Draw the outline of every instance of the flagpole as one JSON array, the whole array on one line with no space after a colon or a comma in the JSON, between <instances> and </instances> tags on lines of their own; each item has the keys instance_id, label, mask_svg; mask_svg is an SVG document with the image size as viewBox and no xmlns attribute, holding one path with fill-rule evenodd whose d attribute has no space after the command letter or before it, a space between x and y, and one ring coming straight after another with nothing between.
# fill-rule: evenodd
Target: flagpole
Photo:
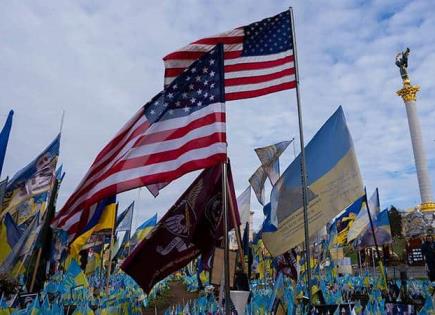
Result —
<instances>
[{"instance_id":1,"label":"flagpole","mask_svg":"<svg viewBox=\"0 0 435 315\"><path fill-rule=\"evenodd\" d=\"M229 205L231 212L231 218L235 233L236 239L238 246L238 251L240 258L241 262L242 270L245 274L246 270L244 262L244 257L242 245L240 230L238 224L237 226L237 221L235 215L235 206L233 202L232 198L229 198ZM231 191L230 190L229 187L229 183L227 180L227 192Z\"/></svg>"},{"instance_id":2,"label":"flagpole","mask_svg":"<svg viewBox=\"0 0 435 315\"><path fill-rule=\"evenodd\" d=\"M372 233L375 247L378 261L380 262L380 272L383 278L385 284L385 288L387 288L386 275L385 277L384 265L381 260L380 252L378 246L377 239L375 233L373 222L370 211L369 207L369 203L367 199L367 192L365 191L367 209ZM377 188L376 190L378 204L380 204L379 199L379 192ZM373 257L373 261L375 264L375 260Z\"/></svg>"},{"instance_id":3,"label":"flagpole","mask_svg":"<svg viewBox=\"0 0 435 315\"><path fill-rule=\"evenodd\" d=\"M224 282L225 310L225 314L229 315L231 314L230 301L230 283L229 260L229 253L228 230L228 216L227 181L227 162L225 161L222 165L222 200L224 227Z\"/></svg>"},{"instance_id":4,"label":"flagpole","mask_svg":"<svg viewBox=\"0 0 435 315\"><path fill-rule=\"evenodd\" d=\"M106 294L109 295L110 283L110 279L112 260L111 258L113 245L114 240L115 228L116 220L118 209L118 204L117 202L115 212L114 219L111 231L111 235L109 251L108 264L107 270L106 285Z\"/></svg>"},{"instance_id":5,"label":"flagpole","mask_svg":"<svg viewBox=\"0 0 435 315\"><path fill-rule=\"evenodd\" d=\"M307 186L307 179L305 157L304 139L303 132L302 112L300 99L299 82L298 61L297 57L296 40L295 25L294 21L293 8L291 7L289 8L291 19L291 36L294 60L295 70L296 92L297 104L298 118L299 130L301 153L300 153L302 192L303 203L304 225L304 230L305 238L304 236L305 250L306 267L307 275L307 281L308 295L309 303L311 303L311 282L310 249L309 240L308 217L308 209Z\"/></svg>"}]
</instances>

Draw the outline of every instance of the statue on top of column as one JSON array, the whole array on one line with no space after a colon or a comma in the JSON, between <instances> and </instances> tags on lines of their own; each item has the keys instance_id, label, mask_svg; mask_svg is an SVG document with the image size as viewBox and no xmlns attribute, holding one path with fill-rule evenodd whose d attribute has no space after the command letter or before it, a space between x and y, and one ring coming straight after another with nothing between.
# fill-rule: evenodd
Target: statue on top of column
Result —
<instances>
[{"instance_id":1,"label":"statue on top of column","mask_svg":"<svg viewBox=\"0 0 435 315\"><path fill-rule=\"evenodd\" d=\"M396 55L396 60L395 64L399 67L401 76L404 83L410 83L410 81L407 69L408 67L408 56L410 52L410 50L408 47L405 51L401 52Z\"/></svg>"}]
</instances>

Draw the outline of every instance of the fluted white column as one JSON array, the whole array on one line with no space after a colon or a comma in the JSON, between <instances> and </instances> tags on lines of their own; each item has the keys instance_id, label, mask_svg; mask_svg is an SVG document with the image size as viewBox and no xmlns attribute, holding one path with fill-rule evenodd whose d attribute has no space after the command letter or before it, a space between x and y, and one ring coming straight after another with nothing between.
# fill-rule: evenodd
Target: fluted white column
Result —
<instances>
[{"instance_id":1,"label":"fluted white column","mask_svg":"<svg viewBox=\"0 0 435 315\"><path fill-rule=\"evenodd\" d=\"M396 93L401 96L405 104L413 149L421 200L421 211L435 211L435 204L432 197L432 188L423 142L422 132L416 108L416 97L419 87L410 85L409 79L404 81L403 88Z\"/></svg>"},{"instance_id":2,"label":"fluted white column","mask_svg":"<svg viewBox=\"0 0 435 315\"><path fill-rule=\"evenodd\" d=\"M412 101L405 101L407 115L412 144L416 168L420 192L421 197L421 201L423 204L432 202L432 187L430 178L428 168L425 151L423 143L423 139L422 132L419 120L417 114L416 105L416 101L410 100Z\"/></svg>"}]
</instances>

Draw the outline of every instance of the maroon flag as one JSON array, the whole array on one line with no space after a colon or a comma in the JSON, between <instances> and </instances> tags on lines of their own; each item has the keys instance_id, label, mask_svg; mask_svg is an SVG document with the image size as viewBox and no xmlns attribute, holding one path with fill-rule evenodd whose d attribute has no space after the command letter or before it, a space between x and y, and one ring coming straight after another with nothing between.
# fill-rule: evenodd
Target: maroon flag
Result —
<instances>
[{"instance_id":1,"label":"maroon flag","mask_svg":"<svg viewBox=\"0 0 435 315\"><path fill-rule=\"evenodd\" d=\"M205 169L162 218L150 234L137 246L133 252L124 262L120 268L130 275L148 294L154 284L183 267L194 258L201 254L205 263L211 256L216 245L220 244L223 234L222 187L222 165L218 165L211 168ZM228 167L229 196L232 200L229 205L237 206L230 167ZM228 209L236 214L236 225L240 224L237 207ZM231 214L229 219L231 223Z\"/></svg>"}]
</instances>

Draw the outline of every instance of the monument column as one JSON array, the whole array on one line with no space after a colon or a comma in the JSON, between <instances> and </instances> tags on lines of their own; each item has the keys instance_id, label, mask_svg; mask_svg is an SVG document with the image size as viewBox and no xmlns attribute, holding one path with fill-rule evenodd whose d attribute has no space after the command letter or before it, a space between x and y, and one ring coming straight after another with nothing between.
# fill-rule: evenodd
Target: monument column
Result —
<instances>
[{"instance_id":1,"label":"monument column","mask_svg":"<svg viewBox=\"0 0 435 315\"><path fill-rule=\"evenodd\" d=\"M403 87L397 93L403 100L405 104L411 138L415 162L421 199L421 204L420 209L424 212L435 212L435 204L432 197L432 189L423 142L423 138L420 123L417 115L416 104L416 97L417 93L420 89L418 85L411 85L411 84L407 70L408 63L409 47L407 50L401 53L396 56L396 65L399 67L403 83Z\"/></svg>"}]
</instances>

